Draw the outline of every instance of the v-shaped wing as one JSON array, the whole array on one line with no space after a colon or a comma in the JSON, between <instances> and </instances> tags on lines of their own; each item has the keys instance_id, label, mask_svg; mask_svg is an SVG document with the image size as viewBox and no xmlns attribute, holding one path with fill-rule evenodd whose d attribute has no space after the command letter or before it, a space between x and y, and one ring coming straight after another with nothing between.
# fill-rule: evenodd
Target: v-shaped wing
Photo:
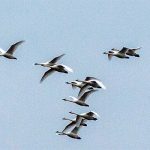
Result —
<instances>
[{"instance_id":1,"label":"v-shaped wing","mask_svg":"<svg viewBox=\"0 0 150 150\"><path fill-rule=\"evenodd\" d=\"M121 53L125 54L127 52L128 48L124 47L118 52Z\"/></svg>"},{"instance_id":2,"label":"v-shaped wing","mask_svg":"<svg viewBox=\"0 0 150 150\"><path fill-rule=\"evenodd\" d=\"M86 92L79 98L79 99L84 102L85 102L85 101L89 95L97 91L98 90L91 90Z\"/></svg>"},{"instance_id":3,"label":"v-shaped wing","mask_svg":"<svg viewBox=\"0 0 150 150\"><path fill-rule=\"evenodd\" d=\"M73 121L67 125L62 132L64 132L69 129L74 125L75 125L76 122Z\"/></svg>"},{"instance_id":4,"label":"v-shaped wing","mask_svg":"<svg viewBox=\"0 0 150 150\"><path fill-rule=\"evenodd\" d=\"M11 54L15 53L14 52L20 44L21 44L25 41L20 41L12 45L11 46L8 50L7 53Z\"/></svg>"},{"instance_id":5,"label":"v-shaped wing","mask_svg":"<svg viewBox=\"0 0 150 150\"><path fill-rule=\"evenodd\" d=\"M80 90L78 94L78 96L79 98L82 94L89 86L90 85L86 84L84 86L83 85L81 89L80 87Z\"/></svg>"},{"instance_id":6,"label":"v-shaped wing","mask_svg":"<svg viewBox=\"0 0 150 150\"><path fill-rule=\"evenodd\" d=\"M49 70L45 72L40 81L41 84L48 76L54 72L56 71L53 69L49 69Z\"/></svg>"},{"instance_id":7,"label":"v-shaped wing","mask_svg":"<svg viewBox=\"0 0 150 150\"><path fill-rule=\"evenodd\" d=\"M90 116L94 116L94 113L92 112L87 112L89 113L85 113Z\"/></svg>"},{"instance_id":8,"label":"v-shaped wing","mask_svg":"<svg viewBox=\"0 0 150 150\"><path fill-rule=\"evenodd\" d=\"M61 55L57 57L56 57L49 62L50 63L55 63L62 58L65 54L63 54Z\"/></svg>"},{"instance_id":9,"label":"v-shaped wing","mask_svg":"<svg viewBox=\"0 0 150 150\"><path fill-rule=\"evenodd\" d=\"M93 80L99 80L97 78L93 77L86 77L85 80L86 81L95 79Z\"/></svg>"}]
</instances>

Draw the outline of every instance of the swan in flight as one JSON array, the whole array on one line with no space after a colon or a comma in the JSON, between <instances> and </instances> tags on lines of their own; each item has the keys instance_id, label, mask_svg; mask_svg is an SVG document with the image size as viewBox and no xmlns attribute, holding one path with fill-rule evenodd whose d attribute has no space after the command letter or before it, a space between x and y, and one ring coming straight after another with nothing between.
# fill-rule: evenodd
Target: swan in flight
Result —
<instances>
[{"instance_id":1,"label":"swan in flight","mask_svg":"<svg viewBox=\"0 0 150 150\"><path fill-rule=\"evenodd\" d=\"M60 131L56 131L57 134L60 135L66 135L72 138L76 139L80 139L82 138L78 136L79 129L82 127L81 123L83 119L80 117L79 118L79 119L75 126L71 131L67 132L65 132L65 128L61 133Z\"/></svg>"},{"instance_id":2,"label":"swan in flight","mask_svg":"<svg viewBox=\"0 0 150 150\"><path fill-rule=\"evenodd\" d=\"M128 48L127 53L126 51L126 55L138 57L140 57L140 55L135 52L143 47L139 47L137 48ZM119 50L114 48L110 51L115 51L119 52ZM110 54L108 54L108 58L111 59L112 55Z\"/></svg>"},{"instance_id":3,"label":"swan in flight","mask_svg":"<svg viewBox=\"0 0 150 150\"><path fill-rule=\"evenodd\" d=\"M40 81L41 84L49 75L50 75L56 71L59 72L68 74L70 72L74 72L72 71L74 70L69 67L65 65L61 64L56 64L49 66L50 69L49 70L45 72Z\"/></svg>"},{"instance_id":4,"label":"swan in flight","mask_svg":"<svg viewBox=\"0 0 150 150\"><path fill-rule=\"evenodd\" d=\"M82 125L80 126L87 126L86 122L85 124L86 120L86 119L81 118L83 117L77 116L76 117L76 118L72 120L67 118L63 118L63 120L68 120L72 123L70 123L66 126L62 132L64 132L69 129L75 125L79 123L80 119L82 119L80 124Z\"/></svg>"},{"instance_id":5,"label":"swan in flight","mask_svg":"<svg viewBox=\"0 0 150 150\"><path fill-rule=\"evenodd\" d=\"M10 48L6 51L4 51L4 50L0 48L0 56L3 56L9 59L17 59L17 58L13 56L13 54L19 45L23 43L25 41L20 41L10 46Z\"/></svg>"},{"instance_id":6,"label":"swan in flight","mask_svg":"<svg viewBox=\"0 0 150 150\"><path fill-rule=\"evenodd\" d=\"M89 86L93 88L101 88L105 90L106 88L104 84L98 79L94 77L86 77L84 81L82 81L85 85L81 88L78 95L80 96L88 87L89 89Z\"/></svg>"},{"instance_id":7,"label":"swan in flight","mask_svg":"<svg viewBox=\"0 0 150 150\"><path fill-rule=\"evenodd\" d=\"M70 82L66 82L66 84L70 84L71 85L73 89L77 87L80 88L82 88L85 84L81 81L79 81L78 79Z\"/></svg>"},{"instance_id":8,"label":"swan in flight","mask_svg":"<svg viewBox=\"0 0 150 150\"><path fill-rule=\"evenodd\" d=\"M119 52L118 50L113 48L111 51L105 52L102 54L108 54L109 61L110 59L111 61L112 56L115 56L119 58L124 58L129 59L128 55L127 57L126 54L126 53L129 49L125 47L123 47Z\"/></svg>"},{"instance_id":9,"label":"swan in flight","mask_svg":"<svg viewBox=\"0 0 150 150\"><path fill-rule=\"evenodd\" d=\"M97 112L91 111L87 113L78 114L71 111L72 112L68 112L70 113L81 117L87 120L95 120L96 122L97 118L98 117L100 116L96 113Z\"/></svg>"},{"instance_id":10,"label":"swan in flight","mask_svg":"<svg viewBox=\"0 0 150 150\"><path fill-rule=\"evenodd\" d=\"M89 107L89 105L85 103L86 100L88 96L94 92L98 91L93 89L88 91L87 91L83 94L81 96L77 96L79 97L77 98L70 96L68 97L72 98L72 100L62 99L62 100L70 102L77 104L81 106L85 106Z\"/></svg>"},{"instance_id":11,"label":"swan in flight","mask_svg":"<svg viewBox=\"0 0 150 150\"><path fill-rule=\"evenodd\" d=\"M54 65L66 54L62 54L62 55L56 57L49 61L42 63L36 63L33 65L39 65L45 67L49 67Z\"/></svg>"}]
</instances>

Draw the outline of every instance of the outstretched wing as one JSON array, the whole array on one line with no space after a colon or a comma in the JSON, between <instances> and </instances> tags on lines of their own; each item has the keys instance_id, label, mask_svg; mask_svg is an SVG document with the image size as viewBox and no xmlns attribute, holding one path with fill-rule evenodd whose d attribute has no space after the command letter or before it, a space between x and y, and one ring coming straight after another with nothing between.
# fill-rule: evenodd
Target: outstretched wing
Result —
<instances>
[{"instance_id":1,"label":"outstretched wing","mask_svg":"<svg viewBox=\"0 0 150 150\"><path fill-rule=\"evenodd\" d=\"M64 132L69 129L74 125L75 125L75 122L73 121L67 125L62 132Z\"/></svg>"},{"instance_id":2,"label":"outstretched wing","mask_svg":"<svg viewBox=\"0 0 150 150\"><path fill-rule=\"evenodd\" d=\"M25 41L20 41L12 45L11 46L8 50L7 53L11 54L15 53L14 52L20 44L21 44Z\"/></svg>"},{"instance_id":3,"label":"outstretched wing","mask_svg":"<svg viewBox=\"0 0 150 150\"><path fill-rule=\"evenodd\" d=\"M141 47L137 47L139 48L129 48L129 50L135 51L141 49Z\"/></svg>"},{"instance_id":4,"label":"outstretched wing","mask_svg":"<svg viewBox=\"0 0 150 150\"><path fill-rule=\"evenodd\" d=\"M83 85L81 89L80 87L80 90L78 94L78 96L79 98L82 94L89 86L90 85L86 84L84 86Z\"/></svg>"},{"instance_id":5,"label":"outstretched wing","mask_svg":"<svg viewBox=\"0 0 150 150\"><path fill-rule=\"evenodd\" d=\"M77 134L78 133L80 128L81 128L81 126L77 127L76 125L74 129L73 127L73 130L71 132L75 134Z\"/></svg>"},{"instance_id":6,"label":"outstretched wing","mask_svg":"<svg viewBox=\"0 0 150 150\"><path fill-rule=\"evenodd\" d=\"M85 101L89 95L97 91L98 90L91 90L86 92L79 98L79 99L84 102L85 102Z\"/></svg>"},{"instance_id":7,"label":"outstretched wing","mask_svg":"<svg viewBox=\"0 0 150 150\"><path fill-rule=\"evenodd\" d=\"M63 54L61 55L57 57L56 57L49 62L50 63L55 63L62 58L65 54Z\"/></svg>"},{"instance_id":8,"label":"outstretched wing","mask_svg":"<svg viewBox=\"0 0 150 150\"><path fill-rule=\"evenodd\" d=\"M86 76L85 81L91 80L95 79L94 80L96 79L97 81L98 79L94 77L87 77Z\"/></svg>"},{"instance_id":9,"label":"outstretched wing","mask_svg":"<svg viewBox=\"0 0 150 150\"><path fill-rule=\"evenodd\" d=\"M49 69L49 70L45 72L40 81L41 84L48 76L54 72L56 71L53 69Z\"/></svg>"},{"instance_id":10,"label":"outstretched wing","mask_svg":"<svg viewBox=\"0 0 150 150\"><path fill-rule=\"evenodd\" d=\"M118 52L121 53L125 54L127 52L128 48L124 47Z\"/></svg>"},{"instance_id":11,"label":"outstretched wing","mask_svg":"<svg viewBox=\"0 0 150 150\"><path fill-rule=\"evenodd\" d=\"M75 128L72 129L74 130L70 131L75 134L77 134L78 133L80 128L81 128L82 117L78 116L77 116L76 120L76 124Z\"/></svg>"},{"instance_id":12,"label":"outstretched wing","mask_svg":"<svg viewBox=\"0 0 150 150\"><path fill-rule=\"evenodd\" d=\"M81 116L77 115L76 118L76 126L79 127L81 123L83 118Z\"/></svg>"}]
</instances>

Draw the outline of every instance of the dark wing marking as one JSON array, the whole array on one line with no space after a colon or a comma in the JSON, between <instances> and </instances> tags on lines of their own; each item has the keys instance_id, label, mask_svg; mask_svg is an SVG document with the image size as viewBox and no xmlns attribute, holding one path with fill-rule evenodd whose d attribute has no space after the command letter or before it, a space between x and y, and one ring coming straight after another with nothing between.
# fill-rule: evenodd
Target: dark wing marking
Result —
<instances>
[{"instance_id":1,"label":"dark wing marking","mask_svg":"<svg viewBox=\"0 0 150 150\"><path fill-rule=\"evenodd\" d=\"M86 77L85 80L86 81L94 79L98 80L96 79L98 78L92 77Z\"/></svg>"},{"instance_id":2,"label":"dark wing marking","mask_svg":"<svg viewBox=\"0 0 150 150\"><path fill-rule=\"evenodd\" d=\"M62 58L65 54L63 54L61 55L57 57L56 57L49 62L50 63L55 63Z\"/></svg>"},{"instance_id":3,"label":"dark wing marking","mask_svg":"<svg viewBox=\"0 0 150 150\"><path fill-rule=\"evenodd\" d=\"M14 52L20 44L21 44L25 41L20 41L12 45L11 46L8 50L7 53L11 54L15 53Z\"/></svg>"},{"instance_id":4,"label":"dark wing marking","mask_svg":"<svg viewBox=\"0 0 150 150\"><path fill-rule=\"evenodd\" d=\"M45 72L40 81L41 84L48 76L54 72L56 71L53 69L49 69L49 70Z\"/></svg>"},{"instance_id":5,"label":"dark wing marking","mask_svg":"<svg viewBox=\"0 0 150 150\"><path fill-rule=\"evenodd\" d=\"M129 54L130 55L134 55L135 51L134 53L134 50L130 49L126 52L127 56Z\"/></svg>"},{"instance_id":6,"label":"dark wing marking","mask_svg":"<svg viewBox=\"0 0 150 150\"><path fill-rule=\"evenodd\" d=\"M89 112L85 114L88 114L86 115L92 116L95 114L93 112Z\"/></svg>"},{"instance_id":7,"label":"dark wing marking","mask_svg":"<svg viewBox=\"0 0 150 150\"><path fill-rule=\"evenodd\" d=\"M96 90L91 90L86 92L79 98L79 99L84 102L85 102L85 101L90 94L93 94L91 93L98 91Z\"/></svg>"},{"instance_id":8,"label":"dark wing marking","mask_svg":"<svg viewBox=\"0 0 150 150\"><path fill-rule=\"evenodd\" d=\"M87 120L83 118L81 122L81 124L85 124L87 121Z\"/></svg>"},{"instance_id":9,"label":"dark wing marking","mask_svg":"<svg viewBox=\"0 0 150 150\"><path fill-rule=\"evenodd\" d=\"M111 60L113 55L112 54L108 54L108 59Z\"/></svg>"},{"instance_id":10,"label":"dark wing marking","mask_svg":"<svg viewBox=\"0 0 150 150\"><path fill-rule=\"evenodd\" d=\"M121 53L125 54L127 52L128 48L124 47L118 52Z\"/></svg>"},{"instance_id":11,"label":"dark wing marking","mask_svg":"<svg viewBox=\"0 0 150 150\"><path fill-rule=\"evenodd\" d=\"M74 125L75 125L75 123L77 122L73 121L67 125L62 132L64 132L69 129Z\"/></svg>"},{"instance_id":12,"label":"dark wing marking","mask_svg":"<svg viewBox=\"0 0 150 150\"><path fill-rule=\"evenodd\" d=\"M72 85L72 89L76 89L78 87L72 84L70 85Z\"/></svg>"}]
</instances>

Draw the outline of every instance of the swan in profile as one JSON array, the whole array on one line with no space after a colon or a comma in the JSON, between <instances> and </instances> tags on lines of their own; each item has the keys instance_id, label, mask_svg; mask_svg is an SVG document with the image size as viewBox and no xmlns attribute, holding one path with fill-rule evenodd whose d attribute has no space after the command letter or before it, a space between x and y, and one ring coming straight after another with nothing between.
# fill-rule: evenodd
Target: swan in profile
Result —
<instances>
[{"instance_id":1,"label":"swan in profile","mask_svg":"<svg viewBox=\"0 0 150 150\"><path fill-rule=\"evenodd\" d=\"M140 55L135 52L143 47L139 47L137 48L128 48L128 51L127 49L126 55L138 57L140 57ZM114 48L110 51L119 51L119 50ZM108 53L108 57L110 60L112 56L109 54Z\"/></svg>"},{"instance_id":2,"label":"swan in profile","mask_svg":"<svg viewBox=\"0 0 150 150\"><path fill-rule=\"evenodd\" d=\"M59 135L66 135L72 138L76 139L80 139L82 138L78 136L79 129L80 129L82 125L81 124L82 120L81 116L78 122L78 124L76 124L74 128L72 128L74 129L69 132L61 131L63 132L57 131L55 132Z\"/></svg>"},{"instance_id":3,"label":"swan in profile","mask_svg":"<svg viewBox=\"0 0 150 150\"><path fill-rule=\"evenodd\" d=\"M126 54L126 53L129 49L125 47L123 47L120 51L116 49L113 48L111 51L105 52L102 54L108 54L108 57L110 61L113 55L114 56L115 56L119 58L124 58L129 59L128 55L127 57Z\"/></svg>"},{"instance_id":4,"label":"swan in profile","mask_svg":"<svg viewBox=\"0 0 150 150\"><path fill-rule=\"evenodd\" d=\"M56 57L51 60L44 63L36 63L33 65L39 65L45 67L49 67L54 65L66 54L62 54L62 55Z\"/></svg>"},{"instance_id":5,"label":"swan in profile","mask_svg":"<svg viewBox=\"0 0 150 150\"><path fill-rule=\"evenodd\" d=\"M50 69L49 70L45 72L40 81L41 82L43 82L48 76L56 71L59 72L68 74L68 72L73 72L73 70L69 67L65 65L61 64L56 64L49 66Z\"/></svg>"},{"instance_id":6,"label":"swan in profile","mask_svg":"<svg viewBox=\"0 0 150 150\"><path fill-rule=\"evenodd\" d=\"M70 123L66 126L62 132L64 132L69 129L75 125L79 123L80 119L82 119L80 124L82 125L80 126L87 126L86 122L85 124L86 120L79 116L76 116L76 118L72 120L67 118L63 118L63 120L68 120L72 123Z\"/></svg>"},{"instance_id":7,"label":"swan in profile","mask_svg":"<svg viewBox=\"0 0 150 150\"><path fill-rule=\"evenodd\" d=\"M19 45L23 43L25 41L20 41L10 46L10 48L6 51L4 51L4 50L0 48L0 56L3 56L9 59L17 59L17 58L13 56L13 54Z\"/></svg>"},{"instance_id":8,"label":"swan in profile","mask_svg":"<svg viewBox=\"0 0 150 150\"><path fill-rule=\"evenodd\" d=\"M97 112L91 111L87 113L78 114L71 111L72 112L68 112L70 113L81 117L87 120L95 120L96 122L97 118L98 117L100 116L96 113Z\"/></svg>"},{"instance_id":9,"label":"swan in profile","mask_svg":"<svg viewBox=\"0 0 150 150\"><path fill-rule=\"evenodd\" d=\"M126 51L126 55L138 57L140 57L140 55L135 52L140 49L142 48L140 47L136 48L129 48L127 52Z\"/></svg>"},{"instance_id":10,"label":"swan in profile","mask_svg":"<svg viewBox=\"0 0 150 150\"><path fill-rule=\"evenodd\" d=\"M80 88L81 88L85 85L84 84L81 80L80 82L77 78L77 80L69 82L66 82L66 84L68 84L72 85L72 87L73 89L77 87Z\"/></svg>"},{"instance_id":11,"label":"swan in profile","mask_svg":"<svg viewBox=\"0 0 150 150\"><path fill-rule=\"evenodd\" d=\"M98 79L94 77L86 77L84 81L82 81L85 85L81 88L78 95L80 96L88 87L89 89L89 86L93 88L101 88L105 90L106 88L104 84Z\"/></svg>"},{"instance_id":12,"label":"swan in profile","mask_svg":"<svg viewBox=\"0 0 150 150\"><path fill-rule=\"evenodd\" d=\"M88 91L87 91L83 94L81 96L77 96L79 97L77 98L70 96L68 97L72 98L72 100L62 99L65 101L71 102L77 104L81 106L85 106L89 107L89 105L85 103L86 100L88 96L94 92L98 91L93 89Z\"/></svg>"},{"instance_id":13,"label":"swan in profile","mask_svg":"<svg viewBox=\"0 0 150 150\"><path fill-rule=\"evenodd\" d=\"M73 89L77 88L77 87L81 89L85 84L84 82L77 79L77 80L72 81L70 82L66 82L66 84L70 84L71 85ZM94 88L90 87L88 89L90 90Z\"/></svg>"}]
</instances>

